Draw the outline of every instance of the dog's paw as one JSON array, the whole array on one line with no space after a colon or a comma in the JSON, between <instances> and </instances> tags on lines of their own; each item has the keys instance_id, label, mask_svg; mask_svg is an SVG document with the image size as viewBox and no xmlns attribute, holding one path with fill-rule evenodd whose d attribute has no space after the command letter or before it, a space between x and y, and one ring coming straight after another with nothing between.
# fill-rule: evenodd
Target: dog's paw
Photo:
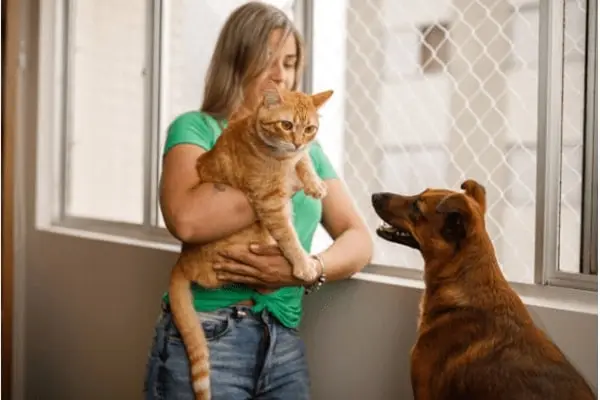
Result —
<instances>
[{"instance_id":1,"label":"dog's paw","mask_svg":"<svg viewBox=\"0 0 600 400\"><path fill-rule=\"evenodd\" d=\"M314 182L310 185L308 185L304 188L305 194L316 199L323 199L327 194L327 188L326 183L320 180L315 182Z\"/></svg>"}]
</instances>

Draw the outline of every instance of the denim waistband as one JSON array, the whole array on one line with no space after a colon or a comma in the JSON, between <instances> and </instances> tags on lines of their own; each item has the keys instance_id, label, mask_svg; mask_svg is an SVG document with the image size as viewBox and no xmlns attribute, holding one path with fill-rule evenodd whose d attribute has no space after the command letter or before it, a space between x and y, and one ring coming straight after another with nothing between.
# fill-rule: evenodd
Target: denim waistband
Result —
<instances>
[{"instance_id":1,"label":"denim waistband","mask_svg":"<svg viewBox=\"0 0 600 400\"><path fill-rule=\"evenodd\" d=\"M248 318L262 321L265 323L275 323L280 324L278 320L274 317L265 309L259 312L254 312L251 306L234 304L230 306L217 309L217 310L207 312L207 311L197 312L198 316L223 317L229 317L237 319L244 318ZM161 302L161 307L163 314L171 314L170 304L163 300Z\"/></svg>"}]
</instances>

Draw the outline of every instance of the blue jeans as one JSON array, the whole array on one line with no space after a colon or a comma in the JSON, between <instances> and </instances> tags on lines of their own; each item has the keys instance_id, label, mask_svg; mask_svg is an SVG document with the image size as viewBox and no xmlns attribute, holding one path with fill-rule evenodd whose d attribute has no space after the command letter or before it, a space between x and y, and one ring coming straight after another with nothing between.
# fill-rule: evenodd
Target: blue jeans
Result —
<instances>
[{"instance_id":1,"label":"blue jeans","mask_svg":"<svg viewBox=\"0 0 600 400\"><path fill-rule=\"evenodd\" d=\"M233 306L210 313L198 313L207 338L210 354L212 400L244 400L248 399L265 400L300 400L309 399L309 380L304 351L304 345L297 331L283 326L265 310L258 314L251 312L248 306ZM145 400L195 400L190 380L189 365L184 345L174 323L168 307L163 302L163 311L156 325L155 334L148 361L144 389Z\"/></svg>"}]
</instances>

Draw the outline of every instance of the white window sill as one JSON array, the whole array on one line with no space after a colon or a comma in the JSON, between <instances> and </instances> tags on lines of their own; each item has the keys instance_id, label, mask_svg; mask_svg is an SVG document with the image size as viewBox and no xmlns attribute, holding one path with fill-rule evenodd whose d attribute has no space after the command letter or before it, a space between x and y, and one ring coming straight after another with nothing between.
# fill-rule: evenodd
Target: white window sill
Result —
<instances>
[{"instance_id":1,"label":"white window sill","mask_svg":"<svg viewBox=\"0 0 600 400\"><path fill-rule=\"evenodd\" d=\"M181 250L179 244L167 243L157 238L156 240L151 240L101 232L89 231L87 230L55 225L38 227L38 231L56 234L91 240L100 241L151 249L167 251L177 253Z\"/></svg>"},{"instance_id":2,"label":"white window sill","mask_svg":"<svg viewBox=\"0 0 600 400\"><path fill-rule=\"evenodd\" d=\"M518 293L522 300L526 305L587 314L598 315L598 301L597 292L552 286L547 286L518 283L511 283L512 288ZM421 279L407 278L406 277L377 274L366 272L359 272L351 278L372 282L396 286L420 289L424 289L424 283Z\"/></svg>"},{"instance_id":3,"label":"white window sill","mask_svg":"<svg viewBox=\"0 0 600 400\"><path fill-rule=\"evenodd\" d=\"M598 314L598 301L597 292L552 286L546 286L517 283L510 283L526 305L596 315ZM165 243L165 241L141 239L112 234L89 231L53 225L46 227L38 227L40 231L92 240L110 242L118 244L178 253L180 249L179 244ZM424 282L420 279L421 271L407 268L383 266L368 266L361 272L356 274L351 278L364 281L415 289L424 289ZM386 273L374 273L368 271L385 269Z\"/></svg>"}]
</instances>

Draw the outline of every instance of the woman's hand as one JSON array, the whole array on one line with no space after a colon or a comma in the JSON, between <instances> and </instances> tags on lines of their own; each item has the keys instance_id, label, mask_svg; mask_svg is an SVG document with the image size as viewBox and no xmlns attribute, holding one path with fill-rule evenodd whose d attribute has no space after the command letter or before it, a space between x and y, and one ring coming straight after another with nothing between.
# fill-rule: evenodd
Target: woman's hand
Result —
<instances>
[{"instance_id":1,"label":"woman's hand","mask_svg":"<svg viewBox=\"0 0 600 400\"><path fill-rule=\"evenodd\" d=\"M292 267L283 255L277 245L261 245L253 244L249 248L243 245L232 246L226 250L221 252L221 255L226 261L218 265L215 265L214 269L217 273L218 279L224 282L244 284L261 289L276 289L287 286L301 286L306 283L295 278L292 273Z\"/></svg>"}]
</instances>

